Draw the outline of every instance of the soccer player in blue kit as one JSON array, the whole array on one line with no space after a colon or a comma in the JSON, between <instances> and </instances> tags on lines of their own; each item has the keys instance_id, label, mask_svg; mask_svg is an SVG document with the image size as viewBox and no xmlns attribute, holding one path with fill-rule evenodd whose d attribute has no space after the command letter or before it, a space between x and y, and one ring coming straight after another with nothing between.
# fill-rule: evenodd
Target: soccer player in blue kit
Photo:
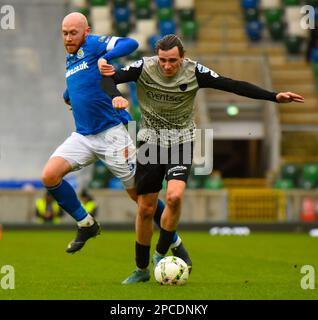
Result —
<instances>
[{"instance_id":1,"label":"soccer player in blue kit","mask_svg":"<svg viewBox=\"0 0 318 320\"><path fill-rule=\"evenodd\" d=\"M128 194L136 202L137 196L134 181L136 162L136 149L124 125L132 118L127 111L113 108L112 100L100 87L101 74L99 68L105 72L111 72L115 69L108 62L112 59L128 55L138 47L138 42L129 38L122 38L111 36L100 36L91 34L86 17L80 13L74 12L69 14L63 19L62 26L64 45L68 54L66 60L66 77L67 87L64 93L64 101L71 106L75 122L76 130L53 153L43 169L42 180L44 185L60 206L77 221L78 228L76 238L68 245L66 252L73 253L81 249L89 238L94 237L100 233L100 227L97 221L85 211L72 187L63 177L71 171L78 170L93 163L98 159L102 160L113 174L121 180ZM176 255L191 263L189 256L179 236L175 233L171 246L172 252ZM160 227L160 220L164 207L164 203L158 199L155 220ZM128 101L119 96L117 102L124 108L128 106Z\"/></svg>"}]
</instances>

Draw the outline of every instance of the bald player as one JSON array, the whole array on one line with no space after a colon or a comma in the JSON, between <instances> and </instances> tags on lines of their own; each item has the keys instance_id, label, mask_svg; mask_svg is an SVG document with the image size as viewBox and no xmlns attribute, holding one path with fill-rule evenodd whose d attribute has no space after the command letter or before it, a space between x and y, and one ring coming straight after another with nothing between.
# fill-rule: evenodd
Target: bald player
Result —
<instances>
[{"instance_id":1,"label":"bald player","mask_svg":"<svg viewBox=\"0 0 318 320\"><path fill-rule=\"evenodd\" d=\"M190 172L193 153L193 144L195 139L194 106L194 99L199 88L212 88L222 90L255 99L267 100L279 103L298 102L303 102L304 98L297 94L290 92L277 93L268 91L247 82L234 80L221 76L214 71L184 56L185 52L182 42L176 35L168 35L157 42L157 55L152 57L146 57L122 69L111 77L103 77L102 86L109 96L114 97L113 104L115 108L123 108L116 100L122 94L116 89L115 84L132 81L136 82L138 100L142 117L138 139L142 144L138 151L136 177L136 185L138 197L138 207L136 225L136 259L137 269L122 283L126 284L150 280L148 268L152 230L152 220L157 199L164 177L167 181L166 206L162 215L160 235L153 258L154 267L166 254L179 221L181 213L181 204L188 176ZM157 156L156 163L147 163L143 161L155 149L153 155ZM160 154L168 154L168 161L161 162Z\"/></svg>"},{"instance_id":2,"label":"bald player","mask_svg":"<svg viewBox=\"0 0 318 320\"><path fill-rule=\"evenodd\" d=\"M94 162L98 159L102 160L113 174L121 180L129 196L136 202L137 198L134 181L134 177L136 166L135 147L124 125L132 118L127 111L114 109L112 105L112 100L100 87L101 76L98 67L105 73L113 72L114 68L108 62L115 58L130 54L138 47L138 43L133 39L108 36L91 35L86 17L80 13L74 11L64 18L62 24L62 32L65 48L67 52L66 63L66 79L67 87L64 93L64 101L71 106L75 122L76 130L56 149L43 169L42 179L45 186L61 207L77 221L78 228L76 238L68 245L66 252L73 253L81 249L89 238L96 236L100 233L100 227L93 217L87 213L81 204L72 186L63 177L70 172L80 169ZM172 243L172 247L180 257L187 254L180 238L175 232ZM164 203L158 199L156 210L155 219L160 227L160 220L164 207ZM128 106L127 100L118 96L115 102L123 108Z\"/></svg>"}]
</instances>

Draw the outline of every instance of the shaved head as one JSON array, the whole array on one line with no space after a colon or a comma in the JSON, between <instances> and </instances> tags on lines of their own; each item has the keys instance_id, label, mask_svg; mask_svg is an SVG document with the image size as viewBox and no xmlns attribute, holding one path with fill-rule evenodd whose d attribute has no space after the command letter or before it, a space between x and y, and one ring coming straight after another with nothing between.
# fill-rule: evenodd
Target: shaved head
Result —
<instances>
[{"instance_id":1,"label":"shaved head","mask_svg":"<svg viewBox=\"0 0 318 320\"><path fill-rule=\"evenodd\" d=\"M75 54L85 41L86 36L90 33L90 28L88 24L87 18L82 14L78 12L73 12L64 17L62 24L62 31L63 35L64 45L68 53Z\"/></svg>"},{"instance_id":2,"label":"shaved head","mask_svg":"<svg viewBox=\"0 0 318 320\"><path fill-rule=\"evenodd\" d=\"M62 24L62 26L64 25L73 24L77 25L85 29L88 27L88 22L86 17L82 13L76 12L72 12L64 17Z\"/></svg>"}]
</instances>

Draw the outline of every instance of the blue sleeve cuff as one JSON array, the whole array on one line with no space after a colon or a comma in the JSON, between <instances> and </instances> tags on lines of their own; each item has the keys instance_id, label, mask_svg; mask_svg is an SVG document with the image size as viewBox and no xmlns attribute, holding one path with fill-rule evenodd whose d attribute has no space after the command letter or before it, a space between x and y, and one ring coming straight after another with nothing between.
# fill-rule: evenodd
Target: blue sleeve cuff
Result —
<instances>
[{"instance_id":1,"label":"blue sleeve cuff","mask_svg":"<svg viewBox=\"0 0 318 320\"><path fill-rule=\"evenodd\" d=\"M102 57L109 61L113 59L129 55L131 53L137 49L139 45L139 43L135 40L131 38L121 38L117 40L117 41L114 48L108 52Z\"/></svg>"}]
</instances>

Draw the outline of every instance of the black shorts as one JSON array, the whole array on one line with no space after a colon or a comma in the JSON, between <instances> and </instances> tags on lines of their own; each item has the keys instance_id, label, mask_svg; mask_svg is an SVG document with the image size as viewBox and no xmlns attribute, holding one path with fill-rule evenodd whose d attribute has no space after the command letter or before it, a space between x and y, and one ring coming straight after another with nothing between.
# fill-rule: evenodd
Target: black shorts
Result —
<instances>
[{"instance_id":1,"label":"black shorts","mask_svg":"<svg viewBox=\"0 0 318 320\"><path fill-rule=\"evenodd\" d=\"M172 180L180 180L186 183L191 170L193 155L193 142L189 142L182 144L176 145L169 148L160 147L159 145L151 145L147 143L142 144L138 150L137 159L137 165L135 179L136 189L138 195L142 194L155 193L159 192L162 188L162 184L164 177L167 181Z\"/></svg>"}]
</instances>

